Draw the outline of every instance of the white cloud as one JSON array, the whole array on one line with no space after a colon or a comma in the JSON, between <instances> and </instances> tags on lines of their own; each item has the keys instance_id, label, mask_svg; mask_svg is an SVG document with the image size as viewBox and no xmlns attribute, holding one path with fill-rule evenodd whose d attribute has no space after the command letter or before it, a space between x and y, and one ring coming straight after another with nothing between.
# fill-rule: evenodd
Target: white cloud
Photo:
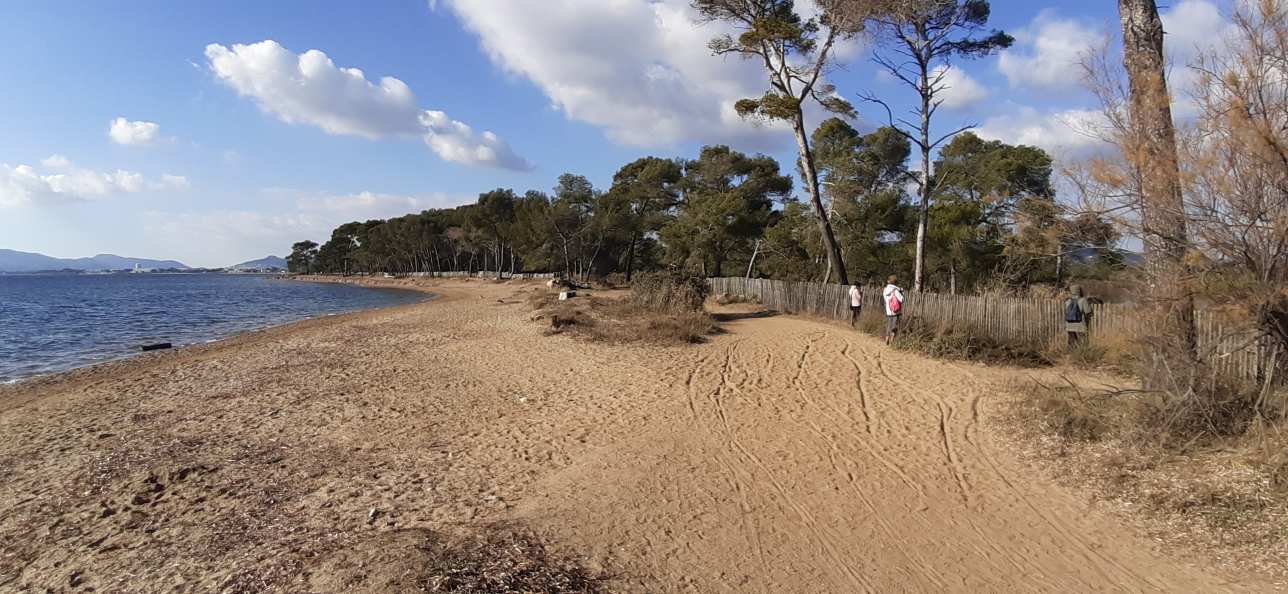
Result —
<instances>
[{"instance_id":1,"label":"white cloud","mask_svg":"<svg viewBox=\"0 0 1288 594\"><path fill-rule=\"evenodd\" d=\"M468 198L439 193L415 196L391 194L364 191L355 194L339 195L308 193L299 195L296 199L297 206L301 212L323 213L345 219L336 223L345 222L349 220L394 217L422 211L427 209L454 206L468 202Z\"/></svg>"},{"instance_id":2,"label":"white cloud","mask_svg":"<svg viewBox=\"0 0 1288 594\"><path fill-rule=\"evenodd\" d=\"M940 95L943 101L943 106L952 109L968 108L986 99L989 95L989 90L965 73L960 67L953 67L942 65L935 68L932 77L943 74L942 83L944 88Z\"/></svg>"},{"instance_id":3,"label":"white cloud","mask_svg":"<svg viewBox=\"0 0 1288 594\"><path fill-rule=\"evenodd\" d=\"M189 189L191 184L185 176L169 174L162 174L160 182L156 185L157 189L178 190L184 190Z\"/></svg>"},{"instance_id":4,"label":"white cloud","mask_svg":"<svg viewBox=\"0 0 1288 594\"><path fill-rule=\"evenodd\" d=\"M56 154L41 160L41 164L45 167L51 169L58 169L65 168L70 166L70 161L65 156Z\"/></svg>"},{"instance_id":5,"label":"white cloud","mask_svg":"<svg viewBox=\"0 0 1288 594\"><path fill-rule=\"evenodd\" d=\"M1041 112L1031 107L1024 106L1009 109L1007 114L990 118L974 132L982 138L1000 140L1007 143L1037 146L1056 156L1061 156L1089 152L1103 145L1098 135L1108 126L1101 112L1080 109L1060 110Z\"/></svg>"},{"instance_id":6,"label":"white cloud","mask_svg":"<svg viewBox=\"0 0 1288 594\"><path fill-rule=\"evenodd\" d=\"M271 39L248 45L234 44L231 48L216 44L207 45L205 52L211 71L240 95L251 98L262 109L288 123L314 125L331 134L358 136L371 139L401 136L421 136L436 154L448 161L518 170L530 169L531 165L492 132L475 133L469 126L451 119L441 112L421 110L413 92L402 80L387 76L373 84L360 69L339 67L322 51L310 50L297 55Z\"/></svg>"},{"instance_id":7,"label":"white cloud","mask_svg":"<svg viewBox=\"0 0 1288 594\"><path fill-rule=\"evenodd\" d=\"M1215 4L1206 0L1183 0L1173 6L1159 12L1165 31L1165 51L1172 61L1182 65L1202 51L1213 49L1219 47L1226 34L1232 32L1233 24L1228 21Z\"/></svg>"},{"instance_id":8,"label":"white cloud","mask_svg":"<svg viewBox=\"0 0 1288 594\"><path fill-rule=\"evenodd\" d=\"M113 142L123 145L145 146L154 143L159 137L159 125L153 122L141 121L130 121L123 117L119 117L110 122L109 135Z\"/></svg>"},{"instance_id":9,"label":"white cloud","mask_svg":"<svg viewBox=\"0 0 1288 594\"><path fill-rule=\"evenodd\" d=\"M0 164L0 207L12 207L28 205L53 204L96 199L119 193L137 193L149 187L157 187L157 184L148 184L142 174L123 170L103 172L75 167L66 157L55 155L41 161L42 166L51 172L42 173L32 166L23 164L16 165ZM160 186L167 186L181 180L186 184L186 178L163 174Z\"/></svg>"},{"instance_id":10,"label":"white cloud","mask_svg":"<svg viewBox=\"0 0 1288 594\"><path fill-rule=\"evenodd\" d=\"M1198 113L1198 106L1191 96L1201 78L1190 66L1199 55L1210 53L1222 54L1225 50L1224 42L1237 32L1236 26L1223 16L1216 5L1205 0L1185 0L1159 13L1166 33L1164 40L1166 56L1169 62L1168 83L1173 99L1173 113L1178 118L1189 118Z\"/></svg>"},{"instance_id":11,"label":"white cloud","mask_svg":"<svg viewBox=\"0 0 1288 594\"><path fill-rule=\"evenodd\" d=\"M1078 20L1057 18L1053 10L1047 9L1040 12L1028 26L1013 33L1017 43L1011 48L1001 51L998 57L998 68L1005 75L1012 86L1023 86L1052 91L1077 87L1082 81L1078 67L1083 57L1104 39L1104 32Z\"/></svg>"},{"instance_id":12,"label":"white cloud","mask_svg":"<svg viewBox=\"0 0 1288 594\"><path fill-rule=\"evenodd\" d=\"M688 0L565 0L555 4L525 0L448 0L444 2L479 39L493 63L536 84L566 117L603 128L611 139L625 144L641 146L663 146L682 141L731 142L764 136L765 132L741 120L732 108L737 99L762 95L765 89L763 66L736 58L712 56L706 43L721 31L716 25L699 25Z\"/></svg>"}]
</instances>

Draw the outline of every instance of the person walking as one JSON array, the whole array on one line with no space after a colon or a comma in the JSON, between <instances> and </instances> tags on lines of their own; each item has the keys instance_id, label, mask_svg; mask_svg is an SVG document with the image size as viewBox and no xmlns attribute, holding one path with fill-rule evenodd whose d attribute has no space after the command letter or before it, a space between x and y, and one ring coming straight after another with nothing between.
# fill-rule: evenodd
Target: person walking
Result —
<instances>
[{"instance_id":1,"label":"person walking","mask_svg":"<svg viewBox=\"0 0 1288 594\"><path fill-rule=\"evenodd\" d=\"M1070 295L1066 300L1064 306L1064 313L1068 338L1068 345L1071 350L1086 343L1090 319L1093 315L1093 308L1089 299L1084 296L1082 288L1074 284L1070 289Z\"/></svg>"},{"instance_id":2,"label":"person walking","mask_svg":"<svg viewBox=\"0 0 1288 594\"><path fill-rule=\"evenodd\" d=\"M901 315L904 298L903 292L897 285L897 277L892 275L887 278L887 284L882 293L883 302L887 321L886 326L885 343L890 346L898 330L898 323Z\"/></svg>"},{"instance_id":3,"label":"person walking","mask_svg":"<svg viewBox=\"0 0 1288 594\"><path fill-rule=\"evenodd\" d=\"M849 291L850 305L850 323L852 328L856 327L857 322L861 313L861 309L863 304L863 290L858 284L850 285Z\"/></svg>"}]
</instances>

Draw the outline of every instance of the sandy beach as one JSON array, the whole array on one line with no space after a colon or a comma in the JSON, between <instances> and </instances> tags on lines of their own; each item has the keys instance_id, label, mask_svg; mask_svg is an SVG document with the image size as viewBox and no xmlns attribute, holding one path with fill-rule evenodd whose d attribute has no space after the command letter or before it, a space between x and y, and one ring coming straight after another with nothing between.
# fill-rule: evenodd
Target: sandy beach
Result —
<instances>
[{"instance_id":1,"label":"sandy beach","mask_svg":"<svg viewBox=\"0 0 1288 594\"><path fill-rule=\"evenodd\" d=\"M731 320L706 344L666 347L593 344L544 333L523 301L527 291L544 290L537 282L395 281L395 285L431 290L439 297L423 303L306 321L214 343L0 387L0 591L376 591L416 589L418 544L427 531L459 531L499 521L528 526L554 548L609 576L608 590L633 592L1256 591L1260 587L1158 551L1153 542L1023 467L990 423L1016 371L936 361L884 348L876 339L833 325L785 316Z\"/></svg>"}]
</instances>

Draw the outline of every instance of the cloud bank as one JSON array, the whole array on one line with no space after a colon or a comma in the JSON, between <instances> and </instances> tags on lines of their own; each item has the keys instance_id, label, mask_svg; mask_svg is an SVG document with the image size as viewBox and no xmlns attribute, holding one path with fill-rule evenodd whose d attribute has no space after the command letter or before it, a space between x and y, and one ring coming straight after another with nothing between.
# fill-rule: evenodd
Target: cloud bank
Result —
<instances>
[{"instance_id":1,"label":"cloud bank","mask_svg":"<svg viewBox=\"0 0 1288 594\"><path fill-rule=\"evenodd\" d=\"M528 171L533 166L514 152L506 142L490 131L479 132L439 111L421 109L413 92L402 80L387 76L372 83L360 69L339 67L324 52L313 49L297 55L271 39L256 43L227 46L212 43L205 48L209 68L218 79L244 97L250 98L263 110L288 123L315 126L330 134L357 136L370 139L419 136L439 157L451 162Z\"/></svg>"},{"instance_id":2,"label":"cloud bank","mask_svg":"<svg viewBox=\"0 0 1288 594\"><path fill-rule=\"evenodd\" d=\"M0 164L0 207L11 207L65 203L97 199L120 193L137 193L146 189L159 190L180 190L189 188L189 181L183 176L164 174L158 181L148 182L142 174L123 170L104 172L76 167L63 155L54 155L40 161L44 169L43 173L32 166L23 164L16 165Z\"/></svg>"},{"instance_id":3,"label":"cloud bank","mask_svg":"<svg viewBox=\"0 0 1288 594\"><path fill-rule=\"evenodd\" d=\"M718 25L700 25L688 0L623 1L587 0L563 0L556 8L547 3L528 0L442 0L436 3L450 9L466 27L477 35L485 52L497 66L531 81L544 92L554 107L571 119L601 127L614 142L635 146L665 146L684 141L735 143L765 136L765 130L740 119L732 107L737 99L762 95L765 89L763 66L755 62L711 55L706 43L722 31ZM809 3L801 2L803 12L808 12ZM853 54L854 46L841 50Z\"/></svg>"}]
</instances>

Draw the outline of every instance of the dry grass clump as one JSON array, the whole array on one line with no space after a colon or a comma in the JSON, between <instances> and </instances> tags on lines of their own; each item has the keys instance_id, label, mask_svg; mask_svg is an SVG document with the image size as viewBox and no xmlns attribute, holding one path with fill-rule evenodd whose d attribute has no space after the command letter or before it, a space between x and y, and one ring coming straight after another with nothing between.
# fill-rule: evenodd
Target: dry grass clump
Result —
<instances>
[{"instance_id":1,"label":"dry grass clump","mask_svg":"<svg viewBox=\"0 0 1288 594\"><path fill-rule=\"evenodd\" d=\"M485 530L462 537L433 539L428 545L428 567L425 590L429 592L464 594L596 593L604 591L601 585L602 578L593 574L573 559L551 554L537 538L528 532L506 527L490 527Z\"/></svg>"},{"instance_id":2,"label":"dry grass clump","mask_svg":"<svg viewBox=\"0 0 1288 594\"><path fill-rule=\"evenodd\" d=\"M1129 337L1121 334L1101 334L1097 333L1076 347L1070 347L1066 336L1062 334L1052 339L1042 354L1045 359L1054 363L1061 362L1078 369L1102 370L1120 374L1131 374L1135 372L1140 358L1140 346Z\"/></svg>"},{"instance_id":3,"label":"dry grass clump","mask_svg":"<svg viewBox=\"0 0 1288 594\"><path fill-rule=\"evenodd\" d=\"M632 281L632 303L641 308L661 312L695 312L702 311L704 303L709 295L709 287L703 277L668 271L642 274Z\"/></svg>"},{"instance_id":4,"label":"dry grass clump","mask_svg":"<svg viewBox=\"0 0 1288 594\"><path fill-rule=\"evenodd\" d=\"M1045 425L1062 438L1090 442L1099 441L1108 429L1107 415L1099 404L1077 392L1066 393L1041 397L1034 403L1034 411Z\"/></svg>"},{"instance_id":5,"label":"dry grass clump","mask_svg":"<svg viewBox=\"0 0 1288 594\"><path fill-rule=\"evenodd\" d=\"M1037 445L1026 454L1047 467L1058 482L1089 492L1093 497L1135 520L1158 541L1191 549L1222 564L1288 579L1288 427L1256 419L1237 421L1219 409L1194 418L1192 410L1179 417L1165 395L1135 390L1088 389L1067 381L1060 385L1046 385L1033 381L1013 388L1020 395L1005 419L1027 443Z\"/></svg>"},{"instance_id":6,"label":"dry grass clump","mask_svg":"<svg viewBox=\"0 0 1288 594\"><path fill-rule=\"evenodd\" d=\"M699 343L719 330L716 321L704 311L683 311L661 312L641 307L632 302L594 297L578 297L565 301L557 301L557 295L529 296L529 302L536 310L533 315L534 320L549 321L548 335L568 334L584 340L617 344L638 343L662 345Z\"/></svg>"},{"instance_id":7,"label":"dry grass clump","mask_svg":"<svg viewBox=\"0 0 1288 594\"><path fill-rule=\"evenodd\" d=\"M901 319L895 347L941 359L977 361L990 363L1031 367L1046 366L1052 364L1043 352L1025 345L1005 343L992 339L968 326L952 326L931 323L914 316L907 316ZM885 331L885 320L872 316L867 320L861 320L862 329L880 337Z\"/></svg>"}]
</instances>

